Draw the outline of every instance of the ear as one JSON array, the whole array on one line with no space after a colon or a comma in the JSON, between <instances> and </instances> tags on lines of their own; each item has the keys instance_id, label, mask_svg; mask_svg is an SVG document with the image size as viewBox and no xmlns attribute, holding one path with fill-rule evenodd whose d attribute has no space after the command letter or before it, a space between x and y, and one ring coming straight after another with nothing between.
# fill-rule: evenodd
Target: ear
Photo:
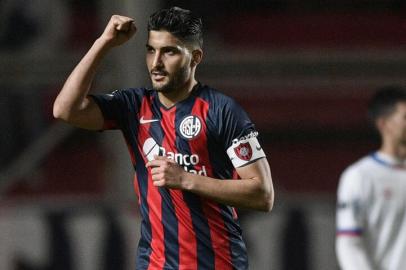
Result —
<instances>
[{"instance_id":1,"label":"ear","mask_svg":"<svg viewBox=\"0 0 406 270\"><path fill-rule=\"evenodd\" d=\"M384 117L380 117L375 121L375 125L377 129L380 133L383 133L384 130L386 125L386 118Z\"/></svg>"},{"instance_id":2,"label":"ear","mask_svg":"<svg viewBox=\"0 0 406 270\"><path fill-rule=\"evenodd\" d=\"M202 60L203 55L203 51L200 49L195 49L195 51L194 49L192 53L191 66L193 67L197 66Z\"/></svg>"}]
</instances>

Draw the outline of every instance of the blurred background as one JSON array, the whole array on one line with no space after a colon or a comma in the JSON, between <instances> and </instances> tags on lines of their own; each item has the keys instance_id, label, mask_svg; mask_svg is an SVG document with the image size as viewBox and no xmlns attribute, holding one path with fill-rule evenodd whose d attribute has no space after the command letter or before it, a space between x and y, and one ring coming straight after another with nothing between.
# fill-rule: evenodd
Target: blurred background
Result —
<instances>
[{"instance_id":1,"label":"blurred background","mask_svg":"<svg viewBox=\"0 0 406 270\"><path fill-rule=\"evenodd\" d=\"M201 1L125 0L116 1L98 0L0 0L0 148L0 268L6 270L54 270L133 269L140 222L133 186L133 173L125 144L119 132L89 132L76 129L52 120L52 103L70 72L102 31L113 13L135 17L138 31L135 39L109 54L100 67L92 92L108 92L120 88L149 85L144 61L147 17L156 9L173 5L191 9L202 15L205 25L205 57L197 72L197 78L235 98L247 110L259 131L270 162L276 191L275 207L271 214L240 210L240 216L253 270L280 269L286 270L338 269L334 251L336 190L339 177L344 167L377 148L379 141L366 122L366 102L376 88L388 84L406 84L406 6L403 0L300 0Z\"/></svg>"}]
</instances>

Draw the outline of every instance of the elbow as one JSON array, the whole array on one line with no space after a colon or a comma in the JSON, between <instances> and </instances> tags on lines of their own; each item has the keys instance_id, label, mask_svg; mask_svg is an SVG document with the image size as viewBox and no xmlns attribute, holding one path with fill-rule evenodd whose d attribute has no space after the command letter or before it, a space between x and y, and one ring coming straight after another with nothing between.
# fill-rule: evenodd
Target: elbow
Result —
<instances>
[{"instance_id":1,"label":"elbow","mask_svg":"<svg viewBox=\"0 0 406 270\"><path fill-rule=\"evenodd\" d=\"M257 210L265 212L269 212L273 209L274 203L274 193L273 188L268 189L270 190L263 190L261 191L261 195L256 197L258 199L258 197L262 199L259 200L258 201Z\"/></svg>"},{"instance_id":2,"label":"elbow","mask_svg":"<svg viewBox=\"0 0 406 270\"><path fill-rule=\"evenodd\" d=\"M273 191L271 195L271 193L264 195L264 197L263 199L259 210L265 212L270 212L273 208L274 204L274 200Z\"/></svg>"},{"instance_id":3,"label":"elbow","mask_svg":"<svg viewBox=\"0 0 406 270\"><path fill-rule=\"evenodd\" d=\"M56 119L62 119L63 115L62 109L61 109L59 105L55 102L53 106L53 117Z\"/></svg>"},{"instance_id":4,"label":"elbow","mask_svg":"<svg viewBox=\"0 0 406 270\"><path fill-rule=\"evenodd\" d=\"M56 104L54 104L53 109L53 116L55 119L67 121L68 117L68 114L61 108L62 107Z\"/></svg>"},{"instance_id":5,"label":"elbow","mask_svg":"<svg viewBox=\"0 0 406 270\"><path fill-rule=\"evenodd\" d=\"M65 107L67 106L62 106L64 105L57 101L55 101L53 105L53 117L56 119L65 121L69 122L70 116L70 110Z\"/></svg>"},{"instance_id":6,"label":"elbow","mask_svg":"<svg viewBox=\"0 0 406 270\"><path fill-rule=\"evenodd\" d=\"M273 208L274 204L274 200L273 197L267 201L265 206L267 207L264 208L264 212L270 212Z\"/></svg>"},{"instance_id":7,"label":"elbow","mask_svg":"<svg viewBox=\"0 0 406 270\"><path fill-rule=\"evenodd\" d=\"M261 194L260 198L262 198L261 201L261 208L258 210L265 212L269 212L273 209L274 203L274 199L275 193L274 195L274 190L271 177L265 179L268 181L262 181L263 185L261 187Z\"/></svg>"}]
</instances>

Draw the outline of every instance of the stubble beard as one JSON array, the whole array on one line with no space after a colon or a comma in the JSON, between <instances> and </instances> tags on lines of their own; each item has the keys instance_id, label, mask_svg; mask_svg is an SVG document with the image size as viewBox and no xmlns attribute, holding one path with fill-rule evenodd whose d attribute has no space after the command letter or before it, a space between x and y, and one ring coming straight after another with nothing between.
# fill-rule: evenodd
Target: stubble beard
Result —
<instances>
[{"instance_id":1,"label":"stubble beard","mask_svg":"<svg viewBox=\"0 0 406 270\"><path fill-rule=\"evenodd\" d=\"M172 76L168 74L168 82L163 84L158 84L153 81L152 82L153 89L159 92L164 93L171 93L177 91L184 86L187 80L188 74L188 67L186 66L181 68L175 73Z\"/></svg>"},{"instance_id":2,"label":"stubble beard","mask_svg":"<svg viewBox=\"0 0 406 270\"><path fill-rule=\"evenodd\" d=\"M405 130L402 135L401 139L401 143L403 147L406 147L406 130Z\"/></svg>"}]
</instances>

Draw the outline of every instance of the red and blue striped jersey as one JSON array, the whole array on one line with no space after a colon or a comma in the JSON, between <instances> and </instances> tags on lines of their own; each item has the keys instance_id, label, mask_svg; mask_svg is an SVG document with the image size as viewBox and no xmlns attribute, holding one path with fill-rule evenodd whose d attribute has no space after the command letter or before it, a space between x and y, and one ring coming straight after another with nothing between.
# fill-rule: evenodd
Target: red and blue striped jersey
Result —
<instances>
[{"instance_id":1,"label":"red and blue striped jersey","mask_svg":"<svg viewBox=\"0 0 406 270\"><path fill-rule=\"evenodd\" d=\"M142 219L141 234L136 261L137 269L248 269L247 253L236 213L233 207L218 203L189 192L153 186L150 171L144 165L155 155L165 155L173 159L187 171L220 179L237 179L235 168L264 156L256 138L258 134L248 116L234 100L207 86L196 84L189 97L170 108L164 107L160 102L156 91L142 88L118 90L108 94L92 96L101 109L105 120L104 129L121 129L126 140L136 174L134 185L139 201Z\"/></svg>"}]
</instances>

